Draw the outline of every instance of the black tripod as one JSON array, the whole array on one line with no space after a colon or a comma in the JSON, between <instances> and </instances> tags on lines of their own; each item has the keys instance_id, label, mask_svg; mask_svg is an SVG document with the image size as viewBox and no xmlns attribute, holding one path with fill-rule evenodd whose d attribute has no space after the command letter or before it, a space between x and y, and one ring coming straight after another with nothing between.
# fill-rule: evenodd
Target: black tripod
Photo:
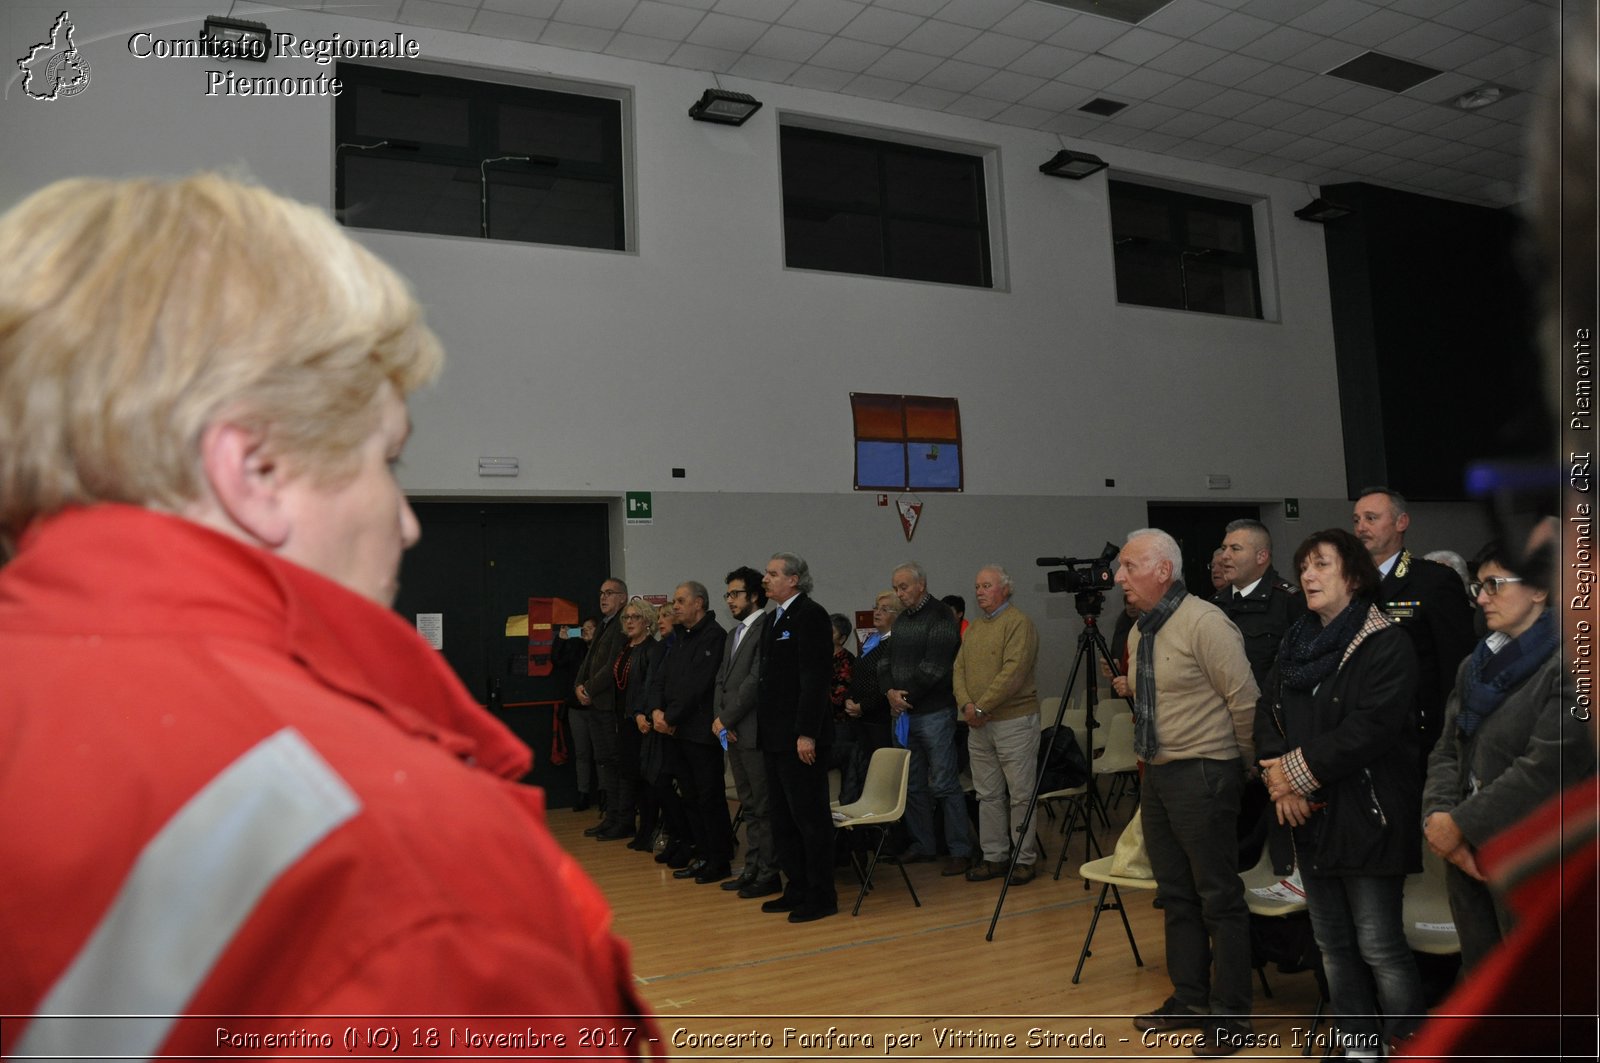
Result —
<instances>
[{"instance_id":1,"label":"black tripod","mask_svg":"<svg viewBox=\"0 0 1600 1063\"><path fill-rule=\"evenodd\" d=\"M1048 764L1055 745L1061 735L1060 724L1068 705L1080 671L1086 675L1086 697L1085 748L1088 752L1089 769L1083 814L1086 839L1086 859L1090 843L1100 851L1099 842L1093 838L1091 815L1097 810L1103 822L1108 819L1095 783L1092 763L1098 699L1099 673L1096 656L1097 651L1112 676L1121 674L1098 627L1098 617L1104 605L1103 591L1079 591L1075 596L1075 605L1085 627L1078 639L1075 659L1049 731L1050 739L1039 763ZM1021 824L1013 828L1017 838L986 937L991 942L1011 881L1011 873L1016 867L1022 851L1021 843L1033 818L1044 780L1041 774L1037 779ZM1063 837L1063 847L1069 843L1071 837Z\"/></svg>"}]
</instances>

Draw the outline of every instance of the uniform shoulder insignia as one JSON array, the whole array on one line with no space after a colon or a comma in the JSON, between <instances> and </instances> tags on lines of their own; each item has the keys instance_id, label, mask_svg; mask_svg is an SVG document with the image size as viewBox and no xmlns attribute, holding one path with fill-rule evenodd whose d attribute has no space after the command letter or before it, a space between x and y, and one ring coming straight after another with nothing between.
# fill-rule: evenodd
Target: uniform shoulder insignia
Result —
<instances>
[{"instance_id":1,"label":"uniform shoulder insignia","mask_svg":"<svg viewBox=\"0 0 1600 1063\"><path fill-rule=\"evenodd\" d=\"M1300 589L1297 585L1292 583L1279 576L1274 585L1279 589L1290 594L1296 594L1300 593Z\"/></svg>"},{"instance_id":2,"label":"uniform shoulder insignia","mask_svg":"<svg viewBox=\"0 0 1600 1063\"><path fill-rule=\"evenodd\" d=\"M1411 567L1413 559L1410 551L1407 549L1402 551L1393 569L1393 573L1396 578L1402 578L1407 575Z\"/></svg>"}]
</instances>

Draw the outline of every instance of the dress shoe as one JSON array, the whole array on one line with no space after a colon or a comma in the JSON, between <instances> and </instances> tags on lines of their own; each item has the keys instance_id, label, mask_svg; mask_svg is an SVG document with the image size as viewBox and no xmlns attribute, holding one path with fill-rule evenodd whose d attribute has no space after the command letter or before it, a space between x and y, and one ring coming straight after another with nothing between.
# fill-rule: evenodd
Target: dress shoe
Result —
<instances>
[{"instance_id":1,"label":"dress shoe","mask_svg":"<svg viewBox=\"0 0 1600 1063\"><path fill-rule=\"evenodd\" d=\"M695 878L705 870L708 865L704 859L695 859L681 867L674 870L673 875L674 879L688 879Z\"/></svg>"},{"instance_id":2,"label":"dress shoe","mask_svg":"<svg viewBox=\"0 0 1600 1063\"><path fill-rule=\"evenodd\" d=\"M1009 881L1010 885L1022 885L1034 881L1036 870L1033 864L1019 864L1010 874Z\"/></svg>"},{"instance_id":3,"label":"dress shoe","mask_svg":"<svg viewBox=\"0 0 1600 1063\"><path fill-rule=\"evenodd\" d=\"M761 907L763 912L772 913L784 913L796 911L802 907L803 903L799 897L785 893L775 899L763 903Z\"/></svg>"},{"instance_id":4,"label":"dress shoe","mask_svg":"<svg viewBox=\"0 0 1600 1063\"><path fill-rule=\"evenodd\" d=\"M941 876L946 877L963 876L973 867L973 862L970 857L950 857L941 871Z\"/></svg>"},{"instance_id":5,"label":"dress shoe","mask_svg":"<svg viewBox=\"0 0 1600 1063\"><path fill-rule=\"evenodd\" d=\"M692 857L692 850L686 843L676 842L663 849L654 858L657 863L666 864L674 868L680 868L686 865Z\"/></svg>"},{"instance_id":6,"label":"dress shoe","mask_svg":"<svg viewBox=\"0 0 1600 1063\"><path fill-rule=\"evenodd\" d=\"M745 866L738 877L721 883L721 889L728 891L741 890L756 880L756 868L753 863Z\"/></svg>"},{"instance_id":7,"label":"dress shoe","mask_svg":"<svg viewBox=\"0 0 1600 1063\"><path fill-rule=\"evenodd\" d=\"M731 869L727 863L712 865L708 862L702 860L702 866L699 872L695 877L695 883L700 884L722 883L724 879L730 879Z\"/></svg>"},{"instance_id":8,"label":"dress shoe","mask_svg":"<svg viewBox=\"0 0 1600 1063\"><path fill-rule=\"evenodd\" d=\"M1003 876L1006 868L1002 864L981 860L974 863L970 869L965 872L965 879L970 882L980 882L992 880Z\"/></svg>"},{"instance_id":9,"label":"dress shoe","mask_svg":"<svg viewBox=\"0 0 1600 1063\"><path fill-rule=\"evenodd\" d=\"M649 836L636 834L626 847L629 849L644 852L651 852L653 849L653 841Z\"/></svg>"},{"instance_id":10,"label":"dress shoe","mask_svg":"<svg viewBox=\"0 0 1600 1063\"><path fill-rule=\"evenodd\" d=\"M582 832L585 837L595 837L610 829L608 821L602 820Z\"/></svg>"},{"instance_id":11,"label":"dress shoe","mask_svg":"<svg viewBox=\"0 0 1600 1063\"><path fill-rule=\"evenodd\" d=\"M625 822L618 822L594 835L598 841L610 841L634 837L634 828ZM631 844L629 848L635 848Z\"/></svg>"},{"instance_id":12,"label":"dress shoe","mask_svg":"<svg viewBox=\"0 0 1600 1063\"><path fill-rule=\"evenodd\" d=\"M1174 998L1169 997L1161 1006L1149 1013L1135 1015L1133 1019L1133 1027L1141 1032L1164 1031L1183 1029L1204 1029L1210 1022L1210 1016L1189 1009Z\"/></svg>"},{"instance_id":13,"label":"dress shoe","mask_svg":"<svg viewBox=\"0 0 1600 1063\"><path fill-rule=\"evenodd\" d=\"M838 914L837 904L824 906L804 905L790 912L787 919L791 923L803 923L815 921Z\"/></svg>"},{"instance_id":14,"label":"dress shoe","mask_svg":"<svg viewBox=\"0 0 1600 1063\"><path fill-rule=\"evenodd\" d=\"M1207 1024L1200 1041L1191 1050L1196 1057L1219 1057L1232 1055L1253 1042L1253 1030L1250 1024L1227 1019L1212 1019Z\"/></svg>"},{"instance_id":15,"label":"dress shoe","mask_svg":"<svg viewBox=\"0 0 1600 1063\"><path fill-rule=\"evenodd\" d=\"M752 899L782 893L782 884L778 875L774 874L769 876L757 878L747 885L739 889L737 896L744 899Z\"/></svg>"},{"instance_id":16,"label":"dress shoe","mask_svg":"<svg viewBox=\"0 0 1600 1063\"><path fill-rule=\"evenodd\" d=\"M572 811L576 813L588 810L591 806L589 794L580 791L573 806Z\"/></svg>"}]
</instances>

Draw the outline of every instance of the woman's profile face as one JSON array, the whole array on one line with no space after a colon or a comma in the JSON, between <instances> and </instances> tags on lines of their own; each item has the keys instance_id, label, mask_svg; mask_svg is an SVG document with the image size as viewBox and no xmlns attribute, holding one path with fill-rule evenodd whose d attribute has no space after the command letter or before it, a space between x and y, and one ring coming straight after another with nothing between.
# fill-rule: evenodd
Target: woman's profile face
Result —
<instances>
[{"instance_id":1,"label":"woman's profile face","mask_svg":"<svg viewBox=\"0 0 1600 1063\"><path fill-rule=\"evenodd\" d=\"M393 473L410 430L406 406L387 382L378 398L380 414L376 428L358 447L359 462L352 478L332 485L320 484L307 473L292 474L279 490L288 533L276 552L384 606L391 605L398 590L398 576L402 553L420 539L420 526Z\"/></svg>"},{"instance_id":2,"label":"woman's profile face","mask_svg":"<svg viewBox=\"0 0 1600 1063\"><path fill-rule=\"evenodd\" d=\"M1513 573L1493 561L1479 566L1478 581L1486 585L1478 593L1476 600L1482 609L1487 627L1492 631L1502 633L1512 638L1520 637L1538 618L1544 610L1547 597L1546 592L1537 590L1522 582L1490 583L1495 580L1516 578ZM1495 586L1495 593L1490 593L1489 584Z\"/></svg>"}]
</instances>

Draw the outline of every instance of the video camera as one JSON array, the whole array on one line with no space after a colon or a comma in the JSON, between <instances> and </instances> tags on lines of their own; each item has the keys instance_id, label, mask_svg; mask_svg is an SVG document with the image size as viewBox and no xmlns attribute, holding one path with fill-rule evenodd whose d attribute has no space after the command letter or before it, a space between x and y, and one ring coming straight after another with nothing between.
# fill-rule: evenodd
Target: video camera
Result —
<instances>
[{"instance_id":1,"label":"video camera","mask_svg":"<svg viewBox=\"0 0 1600 1063\"><path fill-rule=\"evenodd\" d=\"M1050 593L1075 593L1105 591L1113 588L1114 582L1111 565L1120 550L1113 544L1107 541L1101 554L1098 558L1036 557L1036 564L1040 567L1064 566L1059 570L1047 573L1047 586Z\"/></svg>"}]
</instances>

